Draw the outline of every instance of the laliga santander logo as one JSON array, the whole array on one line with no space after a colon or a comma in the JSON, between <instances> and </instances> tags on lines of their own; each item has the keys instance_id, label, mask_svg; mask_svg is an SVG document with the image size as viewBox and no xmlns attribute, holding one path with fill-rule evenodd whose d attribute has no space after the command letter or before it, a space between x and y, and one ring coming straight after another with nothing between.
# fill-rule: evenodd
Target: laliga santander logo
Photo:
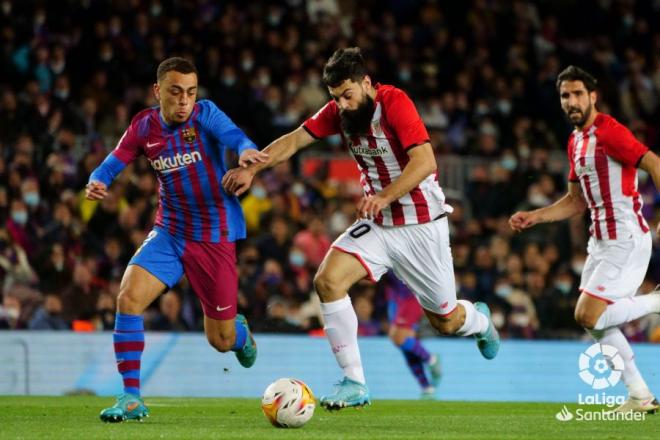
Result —
<instances>
[{"instance_id":1,"label":"laliga santander logo","mask_svg":"<svg viewBox=\"0 0 660 440\"><path fill-rule=\"evenodd\" d=\"M615 347L604 344L595 343L586 349L579 357L579 375L582 380L596 390L602 389L615 386L621 378L625 363Z\"/></svg>"}]
</instances>

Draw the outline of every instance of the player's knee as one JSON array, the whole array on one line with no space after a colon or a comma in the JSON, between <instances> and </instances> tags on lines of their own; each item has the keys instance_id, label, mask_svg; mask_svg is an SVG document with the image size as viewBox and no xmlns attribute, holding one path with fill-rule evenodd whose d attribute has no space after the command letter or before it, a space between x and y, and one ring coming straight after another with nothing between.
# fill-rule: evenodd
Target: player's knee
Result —
<instances>
[{"instance_id":1,"label":"player's knee","mask_svg":"<svg viewBox=\"0 0 660 440\"><path fill-rule=\"evenodd\" d=\"M316 291L320 297L324 301L331 301L335 299L341 292L337 282L330 277L326 272L320 272L315 275L314 280L314 286Z\"/></svg>"},{"instance_id":2,"label":"player's knee","mask_svg":"<svg viewBox=\"0 0 660 440\"><path fill-rule=\"evenodd\" d=\"M581 309L577 308L575 312L575 319L578 324L582 327L588 330L594 329L598 320L598 316L595 315L586 310Z\"/></svg>"},{"instance_id":3,"label":"player's knee","mask_svg":"<svg viewBox=\"0 0 660 440\"><path fill-rule=\"evenodd\" d=\"M388 335L391 340L396 346L400 346L404 343L407 338L408 335L400 331L396 328L392 327L389 332Z\"/></svg>"},{"instance_id":4,"label":"player's knee","mask_svg":"<svg viewBox=\"0 0 660 440\"><path fill-rule=\"evenodd\" d=\"M144 310L141 310L140 301L138 300L137 293L130 289L124 289L119 292L117 299L117 308L120 313L131 314L141 314Z\"/></svg>"}]
</instances>

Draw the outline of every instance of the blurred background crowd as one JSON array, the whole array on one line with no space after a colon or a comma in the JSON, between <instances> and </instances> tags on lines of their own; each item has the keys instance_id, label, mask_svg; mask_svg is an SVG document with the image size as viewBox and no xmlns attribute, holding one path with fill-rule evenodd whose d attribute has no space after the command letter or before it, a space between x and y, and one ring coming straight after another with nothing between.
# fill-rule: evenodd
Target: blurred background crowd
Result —
<instances>
[{"instance_id":1,"label":"blurred background crowd","mask_svg":"<svg viewBox=\"0 0 660 440\"><path fill-rule=\"evenodd\" d=\"M137 160L121 174L102 203L85 202L83 190L90 173L112 149L136 112L155 103L151 90L158 62L174 54L192 59L199 69L199 97L213 99L261 148L314 113L329 99L320 79L325 61L337 47L361 46L373 80L396 85L410 94L425 122L438 155L441 183L455 211L450 217L458 296L492 304L494 320L504 335L514 338L578 338L584 334L573 321L579 275L584 264L588 220L579 218L513 235L506 220L516 210L544 206L566 191L566 140L571 128L563 118L555 87L556 74L572 62L592 72L599 80L599 109L617 117L653 150L659 145L660 51L660 1L609 0L513 1L482 0L464 1L401 0L352 2L339 0L233 1L189 0L0 1L0 328L100 330L113 328L116 295L126 263L149 232L158 201L156 182L147 160ZM239 245L240 311L247 315L256 331L315 332L321 327L311 279L334 238L354 221L358 182L332 175L333 164L347 154L333 137L299 157L259 176L243 202L250 237ZM201 309L185 280L164 295L147 311L147 327L154 330L196 331L201 327ZM352 293L362 336L386 333L387 290L399 287L386 280L378 284L358 284ZM624 332L634 341L660 341L660 326L656 316L627 325ZM649 176L639 175L646 219L656 224L657 195ZM643 292L651 291L660 279L660 254L656 245Z\"/></svg>"}]
</instances>

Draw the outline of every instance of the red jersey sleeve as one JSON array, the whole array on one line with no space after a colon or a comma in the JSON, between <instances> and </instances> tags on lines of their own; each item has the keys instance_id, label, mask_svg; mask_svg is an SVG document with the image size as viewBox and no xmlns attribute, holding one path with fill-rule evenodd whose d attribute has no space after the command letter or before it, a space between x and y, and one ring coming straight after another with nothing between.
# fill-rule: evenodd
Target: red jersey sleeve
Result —
<instances>
[{"instance_id":1,"label":"red jersey sleeve","mask_svg":"<svg viewBox=\"0 0 660 440\"><path fill-rule=\"evenodd\" d=\"M568 155L569 171L568 180L571 182L578 182L579 180L575 171L575 165L574 161L575 153L575 147L574 136L575 135L571 134L568 141L567 154Z\"/></svg>"},{"instance_id":2,"label":"red jersey sleeve","mask_svg":"<svg viewBox=\"0 0 660 440\"><path fill-rule=\"evenodd\" d=\"M393 89L383 101L386 120L393 129L403 148L406 149L429 142L430 139L427 130L412 101L405 92L399 89Z\"/></svg>"},{"instance_id":3,"label":"red jersey sleeve","mask_svg":"<svg viewBox=\"0 0 660 440\"><path fill-rule=\"evenodd\" d=\"M310 135L317 139L327 137L341 132L339 110L334 101L330 101L315 114L304 122L302 126Z\"/></svg>"},{"instance_id":4,"label":"red jersey sleeve","mask_svg":"<svg viewBox=\"0 0 660 440\"><path fill-rule=\"evenodd\" d=\"M603 141L606 154L622 164L626 166L637 167L645 153L650 150L643 144L634 137L630 130L621 124L613 120L605 129L605 133L603 133Z\"/></svg>"}]
</instances>

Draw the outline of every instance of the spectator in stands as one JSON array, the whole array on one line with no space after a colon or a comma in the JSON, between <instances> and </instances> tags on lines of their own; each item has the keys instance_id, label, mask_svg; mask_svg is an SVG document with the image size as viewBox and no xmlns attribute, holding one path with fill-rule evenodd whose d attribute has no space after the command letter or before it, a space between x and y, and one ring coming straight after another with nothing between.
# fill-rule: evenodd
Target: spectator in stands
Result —
<instances>
[{"instance_id":1,"label":"spectator in stands","mask_svg":"<svg viewBox=\"0 0 660 440\"><path fill-rule=\"evenodd\" d=\"M547 316L568 316L564 313L544 312L569 307L572 297L559 292L575 276L569 267L584 264L570 250L583 247L586 236L582 220L568 226L549 225L514 237L500 219L515 209L556 198L553 192L563 192L566 155L561 141L570 130L556 101L555 79L561 68L575 57L597 70L603 92L601 104L630 127L654 151L659 148L660 73L658 13L652 2L633 1L629 14L633 27L620 20L618 8L596 5L593 12L603 19L585 21L577 34L549 5L527 0L512 2L361 2L360 7L333 0L307 1L303 9L295 2L252 1L249 9L232 0L219 7L192 7L183 12L176 2L162 2L152 11L126 12L120 2L70 2L64 15L59 2L41 2L39 8L22 8L14 1L0 16L4 47L0 54L0 234L4 228L22 246L46 293L59 291L73 271L70 267L90 247L101 257L108 236L121 235L122 259L133 252L144 239L158 196L149 164L139 160L123 173L110 199L101 204L79 202L76 196L88 175L114 146L136 111L153 104L150 89L156 65L170 54L183 53L201 63L200 81L209 87L199 92L218 102L260 146L273 139L279 131L298 124L329 99L319 74L326 55L339 45L360 45L373 54L369 68L376 80L403 88L417 104L440 158L439 181L459 202L450 218L457 283L463 295L495 298L490 271L508 279L513 288L527 292L528 272L539 272L545 287L533 297L540 321L539 337L577 337L583 333L570 322L546 320ZM291 239L312 224L307 219L319 217L330 242L355 219L350 190L328 178L330 165L326 160L315 175L305 175L303 159L266 175L243 201L250 238L274 235L268 219L283 217L288 237L264 256L246 242L246 258L238 258L241 285L240 308L250 317L265 316L268 298L262 273L268 257L279 262L284 290L300 296L300 256L291 250ZM660 199L640 175L645 218L653 217ZM660 247L656 247L649 271L652 282L660 282ZM114 276L99 256L98 283L107 283ZM316 151L338 153L338 141L331 139ZM184 15L202 25L180 33ZM319 264L304 244L305 266ZM69 26L70 17L90 23L88 27ZM600 25L604 22L613 23L604 38ZM538 244L538 252L527 251L529 242ZM383 314L377 301L373 301L375 315ZM379 32L373 32L373 20L379 22ZM446 153L461 156L447 161ZM196 45L187 44L192 34Z\"/></svg>"},{"instance_id":2,"label":"spectator in stands","mask_svg":"<svg viewBox=\"0 0 660 440\"><path fill-rule=\"evenodd\" d=\"M189 329L187 325L183 320L181 315L182 309L182 300L179 292L175 290L170 290L161 296L159 302L159 311L151 321L151 323L148 328L152 330L169 331L188 331Z\"/></svg>"},{"instance_id":3,"label":"spectator in stands","mask_svg":"<svg viewBox=\"0 0 660 440\"><path fill-rule=\"evenodd\" d=\"M28 329L33 330L66 330L70 329L70 325L62 318L63 307L61 299L57 294L47 294L44 298L44 304L38 308L28 323Z\"/></svg>"}]
</instances>

